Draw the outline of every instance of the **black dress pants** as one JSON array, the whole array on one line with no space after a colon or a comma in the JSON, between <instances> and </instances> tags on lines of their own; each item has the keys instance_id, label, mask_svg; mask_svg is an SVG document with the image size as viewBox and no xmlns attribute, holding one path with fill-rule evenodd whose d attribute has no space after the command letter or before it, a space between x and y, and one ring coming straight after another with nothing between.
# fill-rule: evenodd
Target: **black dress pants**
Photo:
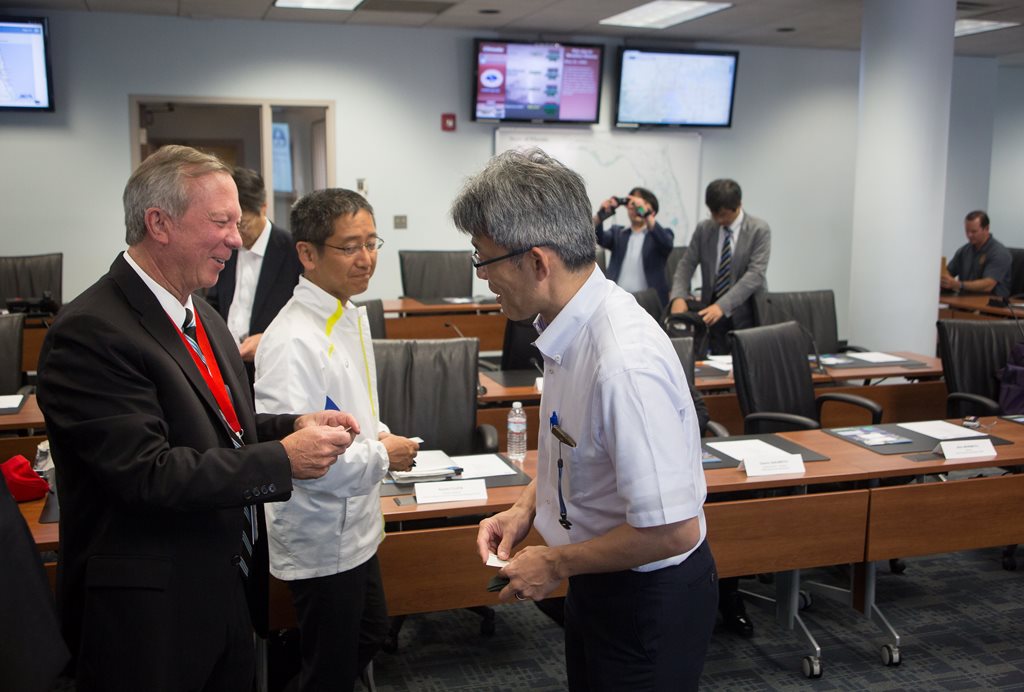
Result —
<instances>
[{"instance_id":1,"label":"black dress pants","mask_svg":"<svg viewBox=\"0 0 1024 692\"><path fill-rule=\"evenodd\" d=\"M301 667L299 689L303 692L352 690L356 679L380 648L389 626L378 559L375 554L370 560L348 571L328 576L288 582L299 618Z\"/></svg>"},{"instance_id":2,"label":"black dress pants","mask_svg":"<svg viewBox=\"0 0 1024 692\"><path fill-rule=\"evenodd\" d=\"M565 607L565 639L568 683L570 692L597 691L622 692L696 690L716 618L717 594L717 574L710 548L705 540L683 563L651 572L624 571L571 577Z\"/></svg>"}]
</instances>

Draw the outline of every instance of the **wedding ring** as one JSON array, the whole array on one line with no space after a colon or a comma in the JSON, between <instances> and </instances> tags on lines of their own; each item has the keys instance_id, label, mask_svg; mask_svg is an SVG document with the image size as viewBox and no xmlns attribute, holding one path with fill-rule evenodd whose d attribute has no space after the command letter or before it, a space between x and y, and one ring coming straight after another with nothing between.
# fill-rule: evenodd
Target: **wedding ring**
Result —
<instances>
[{"instance_id":1,"label":"wedding ring","mask_svg":"<svg viewBox=\"0 0 1024 692\"><path fill-rule=\"evenodd\" d=\"M521 593L517 592L515 592L515 598L520 601L524 601L527 600Z\"/></svg>"}]
</instances>

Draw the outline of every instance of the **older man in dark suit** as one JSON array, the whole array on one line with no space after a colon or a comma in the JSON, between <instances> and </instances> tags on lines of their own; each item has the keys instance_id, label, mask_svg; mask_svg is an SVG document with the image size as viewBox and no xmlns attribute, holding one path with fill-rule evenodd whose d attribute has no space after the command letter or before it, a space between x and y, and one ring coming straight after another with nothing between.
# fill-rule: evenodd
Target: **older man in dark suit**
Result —
<instances>
[{"instance_id":1,"label":"older man in dark suit","mask_svg":"<svg viewBox=\"0 0 1024 692\"><path fill-rule=\"evenodd\" d=\"M186 147L172 146L154 153L133 173L124 191L127 251L117 257L106 275L63 309L48 334L40 357L38 394L50 438L62 510L58 597L65 637L76 659L77 690L250 690L254 670L253 637L247 597L254 605L267 600L258 577L266 574L260 503L288 498L295 479L321 477L353 440L346 427L359 430L352 416L335 411L300 415L256 416L238 349L218 314L193 292L213 285L231 252L241 244L238 228L241 213L230 169L217 159Z\"/></svg>"},{"instance_id":2,"label":"older man in dark suit","mask_svg":"<svg viewBox=\"0 0 1024 692\"><path fill-rule=\"evenodd\" d=\"M753 327L753 295L767 286L765 276L770 254L770 227L765 221L748 214L743 210L741 189L734 180L718 179L710 183L706 190L705 201L711 213L711 219L699 223L676 270L670 295L670 313L686 313L694 299L691 290L691 280L697 266L701 267L702 286L700 315L709 328L713 353L729 353L728 330Z\"/></svg>"},{"instance_id":3,"label":"older man in dark suit","mask_svg":"<svg viewBox=\"0 0 1024 692\"><path fill-rule=\"evenodd\" d=\"M243 246L232 252L214 286L208 291L207 298L225 320L232 335L236 340L249 377L250 385L254 380L254 358L262 334L290 298L303 270L291 233L273 224L267 217L267 193L263 177L254 170L236 166L233 171L242 213L239 229Z\"/></svg>"}]
</instances>

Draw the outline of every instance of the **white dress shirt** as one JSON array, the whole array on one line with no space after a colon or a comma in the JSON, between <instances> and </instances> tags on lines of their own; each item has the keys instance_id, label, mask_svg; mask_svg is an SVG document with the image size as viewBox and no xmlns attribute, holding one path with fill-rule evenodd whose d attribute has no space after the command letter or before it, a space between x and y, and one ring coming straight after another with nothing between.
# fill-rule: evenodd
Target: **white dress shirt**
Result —
<instances>
[{"instance_id":1,"label":"white dress shirt","mask_svg":"<svg viewBox=\"0 0 1024 692\"><path fill-rule=\"evenodd\" d=\"M388 455L377 434L388 429L378 421L376 369L365 308L342 303L302 276L292 297L264 333L256 357L256 411L262 413L308 412L335 407L352 414L360 425L360 435L321 479L295 480L291 497L287 502L265 504L269 542L270 571L275 577L286 580L305 579L331 575L350 570L371 559L383 537L383 520L380 507L379 485L389 466Z\"/></svg>"},{"instance_id":2,"label":"white dress shirt","mask_svg":"<svg viewBox=\"0 0 1024 692\"><path fill-rule=\"evenodd\" d=\"M268 218L262 232L249 250L244 247L237 249L235 283L235 288L227 319L228 328L234 338L239 342L249 335L250 325L255 295L264 257L269 242L271 223Z\"/></svg>"},{"instance_id":3,"label":"white dress shirt","mask_svg":"<svg viewBox=\"0 0 1024 692\"><path fill-rule=\"evenodd\" d=\"M626 292L595 269L584 285L548 326L539 317L537 346L544 358L545 369L538 443L537 503L535 525L550 546L582 542L605 534L623 523L639 528L667 525L698 516L701 544L707 532L702 507L706 492L697 419L680 361L665 332ZM557 459L561 453L564 463L562 490L572 528L566 531L559 523ZM556 411L560 427L576 440L576 448L561 445L549 431L551 418ZM637 571L649 571L681 563L692 551L633 568Z\"/></svg>"},{"instance_id":4,"label":"white dress shirt","mask_svg":"<svg viewBox=\"0 0 1024 692\"><path fill-rule=\"evenodd\" d=\"M191 293L183 306L169 291L158 283L142 269L126 250L122 255L128 263L154 295L172 322L181 330L186 314L186 308L195 314Z\"/></svg>"},{"instance_id":5,"label":"white dress shirt","mask_svg":"<svg viewBox=\"0 0 1024 692\"><path fill-rule=\"evenodd\" d=\"M616 283L626 291L631 293L641 291L648 288L647 281L643 266L642 255L642 249L648 232L646 228L640 232L635 232L630 229L630 235L618 278Z\"/></svg>"}]
</instances>

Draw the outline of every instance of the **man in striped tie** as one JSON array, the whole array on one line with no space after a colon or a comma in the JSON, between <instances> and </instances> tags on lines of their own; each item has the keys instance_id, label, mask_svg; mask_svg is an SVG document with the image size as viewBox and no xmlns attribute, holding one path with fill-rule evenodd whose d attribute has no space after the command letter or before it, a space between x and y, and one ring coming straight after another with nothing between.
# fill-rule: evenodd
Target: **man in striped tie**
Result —
<instances>
[{"instance_id":1,"label":"man in striped tie","mask_svg":"<svg viewBox=\"0 0 1024 692\"><path fill-rule=\"evenodd\" d=\"M712 217L699 223L676 270L670 297L670 313L683 313L695 307L709 329L712 353L729 354L730 348L727 337L729 331L753 326L753 296L766 288L765 276L770 254L770 227L765 221L746 213L742 207L742 193L739 185L730 178L711 181L706 190L705 201ZM691 278L699 265L702 277L702 289L699 308L691 290Z\"/></svg>"},{"instance_id":2,"label":"man in striped tie","mask_svg":"<svg viewBox=\"0 0 1024 692\"><path fill-rule=\"evenodd\" d=\"M300 415L257 415L238 348L221 316L194 292L213 285L231 252L241 245L238 224L242 213L230 168L216 158L187 147L168 146L153 154L131 175L124 192L127 250L117 255L108 273L59 312L40 354L38 395L56 468L61 515L57 597L78 691L250 691L255 669L253 624L266 606L266 546L259 524L259 507L266 502L288 499L294 480L323 477L360 431L357 421L347 412L322 411Z\"/></svg>"}]
</instances>

